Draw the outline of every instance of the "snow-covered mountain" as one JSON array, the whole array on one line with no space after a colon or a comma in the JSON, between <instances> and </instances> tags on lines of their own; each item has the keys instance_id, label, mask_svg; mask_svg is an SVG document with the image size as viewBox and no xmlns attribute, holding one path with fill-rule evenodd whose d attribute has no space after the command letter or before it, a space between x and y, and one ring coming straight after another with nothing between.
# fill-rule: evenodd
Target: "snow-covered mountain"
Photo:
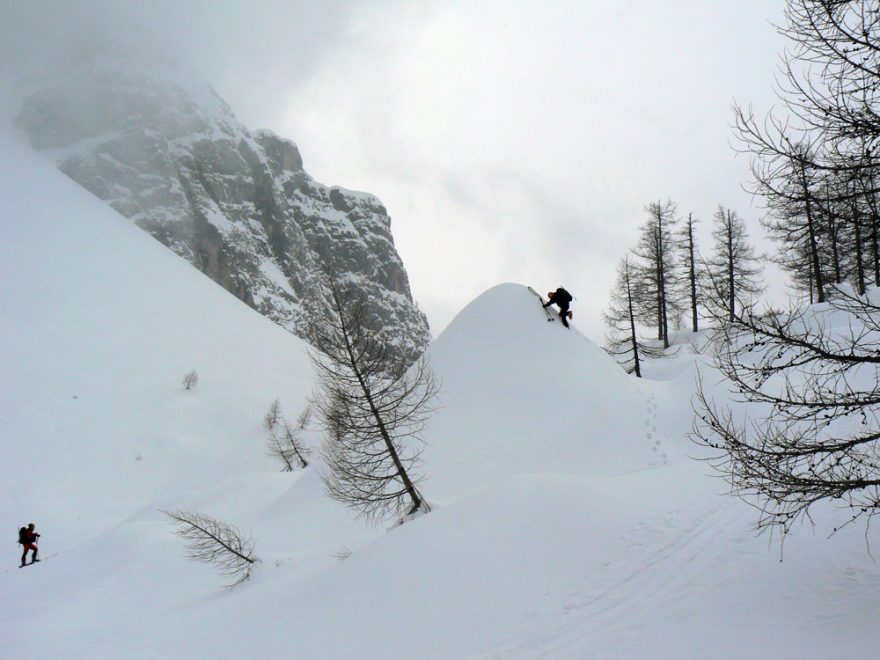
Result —
<instances>
[{"instance_id":1,"label":"snow-covered mountain","mask_svg":"<svg viewBox=\"0 0 880 660\"><path fill-rule=\"evenodd\" d=\"M670 363L652 365L650 381L628 378L588 338L546 320L534 297L518 283L496 286L468 305L433 344L429 356L443 386L441 404L427 428L423 491L434 511L392 530L370 529L323 493L319 461L304 471L283 474L266 453L261 419L276 396L289 419L296 419L312 386L305 344L233 297L0 130L0 421L4 453L0 466L0 526L8 535L0 581L0 635L3 657L54 658L461 658L717 657L766 658L872 658L879 641L880 571L866 551L864 529L846 528L830 539L801 527L788 539L783 563L777 546L753 535L753 509L727 496L684 436L690 425L695 357L684 353ZM260 560L250 580L230 591L211 568L191 562L161 511L182 508L215 515L252 534ZM20 570L13 535L26 522L36 523L45 562ZM180 381L193 368L200 376L196 388L186 392ZM312 431L305 438L313 448L320 438Z\"/></svg>"},{"instance_id":2,"label":"snow-covered mountain","mask_svg":"<svg viewBox=\"0 0 880 660\"><path fill-rule=\"evenodd\" d=\"M388 336L390 344L411 358L423 352L430 340L426 318L412 299L407 275L393 242L387 210L375 196L320 184L307 175L297 145L268 131L248 131L212 89L189 74L117 60L104 60L49 78L33 78L16 121L36 149L49 151L62 171L252 307L302 337L308 336L302 303L321 291L322 268L328 268L368 295L376 312L372 322Z\"/></svg>"}]
</instances>

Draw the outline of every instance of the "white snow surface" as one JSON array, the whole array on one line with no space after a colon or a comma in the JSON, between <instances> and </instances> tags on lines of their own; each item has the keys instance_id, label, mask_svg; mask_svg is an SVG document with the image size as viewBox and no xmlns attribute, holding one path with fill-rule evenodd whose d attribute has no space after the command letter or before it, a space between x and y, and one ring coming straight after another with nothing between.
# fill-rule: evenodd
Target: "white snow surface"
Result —
<instances>
[{"instance_id":1,"label":"white snow surface","mask_svg":"<svg viewBox=\"0 0 880 660\"><path fill-rule=\"evenodd\" d=\"M422 488L434 511L398 527L371 529L325 495L315 465L301 472L281 473L266 454L262 417L277 396L288 419L295 421L313 385L304 343L245 306L10 137L0 136L0 304L4 310L0 327L0 423L5 444L0 469L0 526L7 534L5 569L0 572L2 657L55 658L504 658L675 657L800 658L877 657L880 570L867 553L864 528L848 528L829 539L805 526L788 538L782 563L778 545L754 534L755 511L727 495L687 439L696 356L684 351L673 362L652 364L645 382L627 376L587 337L546 321L536 299L522 284L501 284L468 305L435 343L429 355L443 386L440 405L427 429ZM160 509L182 508L215 515L252 534L260 560L250 580L228 591L212 568L191 562ZM24 523L36 522L44 563L20 570L13 534ZM200 378L194 390L185 392L180 381L193 368ZM817 522L834 513L819 509Z\"/></svg>"}]
</instances>

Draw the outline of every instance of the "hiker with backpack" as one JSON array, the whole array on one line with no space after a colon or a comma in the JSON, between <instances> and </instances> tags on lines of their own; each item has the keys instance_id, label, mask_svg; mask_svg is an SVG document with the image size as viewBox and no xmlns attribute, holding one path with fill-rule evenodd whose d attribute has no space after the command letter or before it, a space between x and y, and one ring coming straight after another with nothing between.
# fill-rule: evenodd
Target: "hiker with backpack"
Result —
<instances>
[{"instance_id":1,"label":"hiker with backpack","mask_svg":"<svg viewBox=\"0 0 880 660\"><path fill-rule=\"evenodd\" d=\"M572 314L569 310L569 306L573 298L570 293L560 286L555 292L548 292L548 302L543 305L546 308L555 303L559 308L559 317L565 327L569 328L568 319L572 319Z\"/></svg>"},{"instance_id":2,"label":"hiker with backpack","mask_svg":"<svg viewBox=\"0 0 880 660\"><path fill-rule=\"evenodd\" d=\"M19 528L19 542L24 548L21 560L21 567L26 566L27 552L32 550L31 564L40 561L38 558L38 548L36 543L41 534L35 532L35 525L31 523L26 527Z\"/></svg>"}]
</instances>

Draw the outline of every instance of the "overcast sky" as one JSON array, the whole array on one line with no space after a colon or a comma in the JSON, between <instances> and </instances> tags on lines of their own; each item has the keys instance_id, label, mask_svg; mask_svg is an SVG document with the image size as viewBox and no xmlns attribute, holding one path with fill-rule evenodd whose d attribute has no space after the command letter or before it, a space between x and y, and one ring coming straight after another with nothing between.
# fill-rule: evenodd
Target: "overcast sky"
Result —
<instances>
[{"instance_id":1,"label":"overcast sky","mask_svg":"<svg viewBox=\"0 0 880 660\"><path fill-rule=\"evenodd\" d=\"M131 48L164 53L191 64L209 80L249 128L268 128L298 143L308 172L323 183L372 192L383 200L416 297L437 335L465 304L494 284L513 280L546 291L563 283L575 296L575 322L590 338L602 342L601 316L618 262L635 243L647 202L673 199L683 215L692 210L707 226L718 203L738 209L756 233L759 211L741 187L748 177L748 160L730 149L733 99L763 112L774 102L771 87L783 43L771 23L781 23L780 0L668 0L494 1L240 2L196 0L29 2L0 0L0 55L6 63L24 61L53 44L89 43L104 31Z\"/></svg>"}]
</instances>

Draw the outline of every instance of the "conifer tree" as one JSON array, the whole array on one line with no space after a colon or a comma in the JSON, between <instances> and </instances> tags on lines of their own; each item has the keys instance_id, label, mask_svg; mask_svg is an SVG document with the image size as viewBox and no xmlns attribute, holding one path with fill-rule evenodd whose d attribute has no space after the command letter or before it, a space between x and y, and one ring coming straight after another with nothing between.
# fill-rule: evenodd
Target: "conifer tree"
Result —
<instances>
[{"instance_id":1,"label":"conifer tree","mask_svg":"<svg viewBox=\"0 0 880 660\"><path fill-rule=\"evenodd\" d=\"M176 527L176 534L187 542L189 557L195 560L214 565L224 575L235 577L235 581L227 586L231 588L248 579L253 566L259 560L254 554L254 542L250 537L246 537L235 527L217 518L208 515L187 511L163 511L171 519Z\"/></svg>"},{"instance_id":2,"label":"conifer tree","mask_svg":"<svg viewBox=\"0 0 880 660\"><path fill-rule=\"evenodd\" d=\"M719 205L713 219L713 244L712 255L704 264L704 278L706 291L705 304L713 317L731 322L735 319L738 308L750 303L765 288L759 279L762 268L747 238L744 222L736 212Z\"/></svg>"},{"instance_id":3,"label":"conifer tree","mask_svg":"<svg viewBox=\"0 0 880 660\"><path fill-rule=\"evenodd\" d=\"M635 310L638 283L631 257L625 257L618 266L616 282L611 294L608 308L603 313L603 318L607 327L605 350L617 360L628 373L634 373L637 377L641 377L642 360L646 357L657 357L663 354L659 348L647 344L638 337Z\"/></svg>"},{"instance_id":4,"label":"conifer tree","mask_svg":"<svg viewBox=\"0 0 880 660\"><path fill-rule=\"evenodd\" d=\"M633 252L638 259L634 264L636 277L639 283L635 307L637 316L645 325L655 327L658 340L662 342L663 348L669 348L670 319L677 324L681 313L681 301L675 286L678 277L675 253L675 243L672 231L676 222L676 206L671 200L664 203L654 202L644 208L650 218L642 225L640 238Z\"/></svg>"},{"instance_id":5,"label":"conifer tree","mask_svg":"<svg viewBox=\"0 0 880 660\"><path fill-rule=\"evenodd\" d=\"M314 351L312 357L319 386L312 404L326 434L322 451L327 467L322 475L329 494L372 521L393 515L401 521L417 512L426 512L430 509L419 491L422 440L421 433L431 411L438 388L424 357L410 365L385 345L367 323L370 316L368 303L356 287L344 288L340 280L328 274L326 304L318 305L311 318Z\"/></svg>"},{"instance_id":6,"label":"conifer tree","mask_svg":"<svg viewBox=\"0 0 880 660\"><path fill-rule=\"evenodd\" d=\"M728 392L742 403L736 410L709 397L701 383L696 397L693 439L716 452L712 462L716 470L728 480L735 494L744 496L760 510L759 529L779 529L784 535L820 501L833 501L850 510L842 524L880 513L880 340L880 308L865 296L841 290L824 308L805 307L755 314L749 309L719 328L712 345L716 368L725 378Z\"/></svg>"},{"instance_id":7,"label":"conifer tree","mask_svg":"<svg viewBox=\"0 0 880 660\"><path fill-rule=\"evenodd\" d=\"M696 244L695 229L697 221L690 212L677 237L679 249L682 255L682 279L684 292L683 297L688 301L690 310L692 332L699 332L699 315L698 310L700 303L699 289L697 280L699 271L698 252Z\"/></svg>"},{"instance_id":8,"label":"conifer tree","mask_svg":"<svg viewBox=\"0 0 880 660\"><path fill-rule=\"evenodd\" d=\"M796 521L808 518L815 504L828 501L850 510L841 525L880 514L880 309L870 294L860 295L860 268L880 284L877 197L880 179L875 153L880 139L880 20L876 0L786 0L786 25L779 30L792 41L784 56L779 89L782 111L761 121L738 107L737 129L745 150L751 154L756 193L771 211L766 225L782 249L781 263L791 271L795 284L810 294L810 301L827 302L825 306L769 310L759 315L747 308L721 327L713 344L717 369L726 377L729 392L742 403L734 409L709 397L703 386L698 390L693 438L716 451L714 464L734 490L758 507L760 528L788 532ZM856 292L843 287L826 291L827 283L851 277L856 276Z\"/></svg>"}]
</instances>

